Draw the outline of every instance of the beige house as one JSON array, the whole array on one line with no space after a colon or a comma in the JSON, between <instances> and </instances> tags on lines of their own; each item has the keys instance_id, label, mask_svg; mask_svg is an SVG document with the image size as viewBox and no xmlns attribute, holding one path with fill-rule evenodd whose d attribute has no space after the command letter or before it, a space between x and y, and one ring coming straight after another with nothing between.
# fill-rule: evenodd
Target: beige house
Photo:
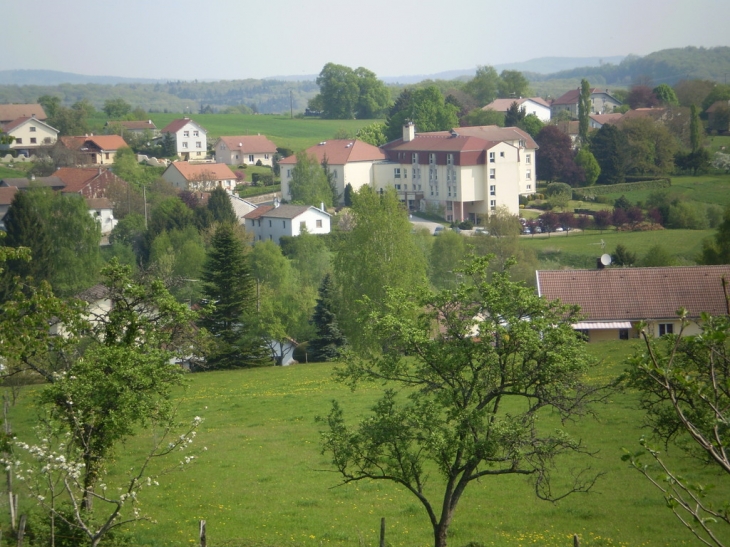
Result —
<instances>
[{"instance_id":1,"label":"beige house","mask_svg":"<svg viewBox=\"0 0 730 547\"><path fill-rule=\"evenodd\" d=\"M372 185L374 181L374 165L386 158L384 151L367 143L358 140L346 139L334 139L329 141L322 142L306 150L307 154L314 157L321 165L326 159L329 170L337 187L341 203L344 198L345 187L350 183L355 192L364 185ZM290 185L294 168L296 164L296 156L292 155L280 161L282 188L282 197L287 200L291 198Z\"/></svg>"},{"instance_id":2,"label":"beige house","mask_svg":"<svg viewBox=\"0 0 730 547\"><path fill-rule=\"evenodd\" d=\"M687 309L690 322L684 334L692 335L700 333L699 319L703 312L713 315L728 315L728 304L723 285L723 278L730 280L730 265L715 266L660 267L652 268L610 268L591 270L556 270L536 272L538 294L551 301L558 299L567 304L580 306L584 319L573 326L577 330L581 330L590 342L635 338L639 336L636 324L646 320L649 333L654 337L679 332L680 322L676 314L681 307Z\"/></svg>"},{"instance_id":3,"label":"beige house","mask_svg":"<svg viewBox=\"0 0 730 547\"><path fill-rule=\"evenodd\" d=\"M2 133L14 138L11 142L7 144L0 145L0 150L14 150L21 154L28 156L33 155L39 147L50 146L56 143L59 131L42 121L32 116L18 118L2 126Z\"/></svg>"},{"instance_id":4,"label":"beige house","mask_svg":"<svg viewBox=\"0 0 730 547\"><path fill-rule=\"evenodd\" d=\"M261 135L253 136L228 136L220 137L215 146L215 153L216 161L232 165L255 165L260 161L262 165L272 166L274 156L277 152L276 145L266 137Z\"/></svg>"},{"instance_id":5,"label":"beige house","mask_svg":"<svg viewBox=\"0 0 730 547\"><path fill-rule=\"evenodd\" d=\"M196 160L204 160L207 156L207 131L201 126L189 118L175 119L160 131L163 135L169 133L174 137L176 144L176 153L183 161Z\"/></svg>"},{"instance_id":6,"label":"beige house","mask_svg":"<svg viewBox=\"0 0 730 547\"><path fill-rule=\"evenodd\" d=\"M236 176L226 164L220 163L192 163L184 161L171 163L163 173L161 177L180 190L210 191L218 187L231 191L236 187Z\"/></svg>"},{"instance_id":7,"label":"beige house","mask_svg":"<svg viewBox=\"0 0 730 547\"><path fill-rule=\"evenodd\" d=\"M63 146L77 154L81 163L96 165L111 165L118 150L128 146L122 137L117 135L93 135L89 136L64 136L59 138Z\"/></svg>"},{"instance_id":8,"label":"beige house","mask_svg":"<svg viewBox=\"0 0 730 547\"><path fill-rule=\"evenodd\" d=\"M483 107L482 110L491 110L505 114L511 107L513 103L516 103L520 109L524 109L526 115L532 114L536 116L545 123L550 121L551 117L551 111L550 104L540 97L526 98L521 97L519 98L508 98L496 99L491 103Z\"/></svg>"},{"instance_id":9,"label":"beige house","mask_svg":"<svg viewBox=\"0 0 730 547\"><path fill-rule=\"evenodd\" d=\"M611 95L607 89L592 88L591 93L591 108L590 113L600 114L604 114L613 112L614 108L623 104L620 101ZM567 111L572 118L578 118L579 112L580 88L569 91L551 103L551 116L556 117L560 111Z\"/></svg>"}]
</instances>

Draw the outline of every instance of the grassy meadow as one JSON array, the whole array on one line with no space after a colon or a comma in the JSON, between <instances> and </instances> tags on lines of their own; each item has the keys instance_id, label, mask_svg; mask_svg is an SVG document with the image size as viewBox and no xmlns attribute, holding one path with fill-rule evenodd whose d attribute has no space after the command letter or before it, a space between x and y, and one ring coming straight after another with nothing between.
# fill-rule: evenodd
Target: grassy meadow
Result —
<instances>
[{"instance_id":1,"label":"grassy meadow","mask_svg":"<svg viewBox=\"0 0 730 547\"><path fill-rule=\"evenodd\" d=\"M326 415L332 398L340 400L349 419L362 414L374 401L381 387L373 385L353 393L331 379L333 363L194 374L181 398L180 413L185 419L198 415L206 418L195 444L208 448L190 468L161 477L161 486L141 492L142 510L157 522L142 522L130 527L133 545L153 547L197 545L198 519L206 519L210 547L269 546L377 546L380 517L387 518L387 544L393 547L432 546L431 528L425 512L412 495L388 482L363 482L339 487L339 476L331 471L327 457L320 454L317 415ZM574 532L582 536L581 546L637 546L648 547L694 545L691 535L682 528L647 481L620 459L623 447L635 449L643 431L634 393L618 393L609 404L598 407L598 417L566 425L595 455L566 462L564 469L587 464L602 475L592 493L574 495L554 504L537 500L529 484L521 477L495 477L470 485L460 503L450 531L450 546L459 547L475 541L485 546L570 546ZM637 347L637 341L603 343L589 348L602 361L589 378L602 382L621 373L623 359ZM35 388L25 388L18 404L11 411L12 426L20 439L28 440L34 417L32 404ZM143 436L132 440L119 451L118 468L126 468L151 440ZM709 469L699 473L680 457L672 463L688 477L714 483L716 478ZM435 497L441 483L434 469L429 492ZM555 416L544 414L544 427L558 426ZM7 520L7 507L1 505L0 515Z\"/></svg>"}]
</instances>

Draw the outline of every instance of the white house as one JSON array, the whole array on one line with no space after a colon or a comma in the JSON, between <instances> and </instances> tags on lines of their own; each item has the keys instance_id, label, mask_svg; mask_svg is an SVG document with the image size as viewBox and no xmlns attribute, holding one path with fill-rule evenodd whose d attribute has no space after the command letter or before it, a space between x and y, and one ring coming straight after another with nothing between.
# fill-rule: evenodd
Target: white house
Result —
<instances>
[{"instance_id":1,"label":"white house","mask_svg":"<svg viewBox=\"0 0 730 547\"><path fill-rule=\"evenodd\" d=\"M272 205L261 206L244 216L246 230L254 234L255 241L272 240L279 245L281 236L299 236L305 228L309 234L326 234L330 232L331 216L323 210L312 206L302 205L280 205Z\"/></svg>"},{"instance_id":2,"label":"white house","mask_svg":"<svg viewBox=\"0 0 730 547\"><path fill-rule=\"evenodd\" d=\"M524 109L526 114L533 114L539 118L542 122L549 122L551 118L551 113L550 104L539 96L532 98L516 98L497 99L482 108L482 110L492 110L497 112L506 113L513 103L517 102L519 109Z\"/></svg>"},{"instance_id":3,"label":"white house","mask_svg":"<svg viewBox=\"0 0 730 547\"><path fill-rule=\"evenodd\" d=\"M218 187L231 191L236 187L236 176L226 164L220 163L203 163L197 164L184 161L180 161L171 163L162 174L162 178L169 182L178 189L185 190L210 191Z\"/></svg>"},{"instance_id":4,"label":"white house","mask_svg":"<svg viewBox=\"0 0 730 547\"><path fill-rule=\"evenodd\" d=\"M100 224L101 232L102 236L110 234L111 232L118 222L114 217L113 212L113 203L107 198L86 198L86 202L88 206L90 215Z\"/></svg>"},{"instance_id":5,"label":"white house","mask_svg":"<svg viewBox=\"0 0 730 547\"><path fill-rule=\"evenodd\" d=\"M175 119L160 131L163 135L167 133L172 134L175 139L176 145L176 151L182 160L202 160L206 158L207 154L207 131L201 126L189 118Z\"/></svg>"},{"instance_id":6,"label":"white house","mask_svg":"<svg viewBox=\"0 0 730 547\"><path fill-rule=\"evenodd\" d=\"M253 165L260 161L262 165L272 166L274 156L277 152L276 145L266 137L261 135L253 136L228 136L220 137L215 146L215 153L216 161L232 165L238 165L242 164Z\"/></svg>"},{"instance_id":7,"label":"white house","mask_svg":"<svg viewBox=\"0 0 730 547\"><path fill-rule=\"evenodd\" d=\"M363 141L348 139L334 139L329 141L322 142L306 150L307 154L316 158L321 165L326 159L329 170L337 186L341 203L344 197L345 188L349 183L355 191L364 185L373 183L374 164L387 158L384 151ZM294 168L296 164L296 156L292 155L280 161L281 175L281 188L283 199L291 199L290 184Z\"/></svg>"},{"instance_id":8,"label":"white house","mask_svg":"<svg viewBox=\"0 0 730 547\"><path fill-rule=\"evenodd\" d=\"M578 118L579 110L578 105L580 98L580 88L568 91L560 97L554 100L551 104L551 114L553 118L561 111L568 111L572 118ZM616 106L621 106L621 102L610 94L608 90L593 88L591 91L591 106L590 113L601 114L611 113Z\"/></svg>"},{"instance_id":9,"label":"white house","mask_svg":"<svg viewBox=\"0 0 730 547\"><path fill-rule=\"evenodd\" d=\"M383 146L388 159L374 165L374 189L393 187L410 211L438 209L448 221L470 220L475 223L502 205L514 214L519 214L519 195L535 193L535 154L537 146L529 134L517 128L502 128L495 126L464 127L442 132L416 133L412 122L403 127L403 137Z\"/></svg>"},{"instance_id":10,"label":"white house","mask_svg":"<svg viewBox=\"0 0 730 547\"><path fill-rule=\"evenodd\" d=\"M50 146L56 143L59 131L46 123L32 116L30 117L21 117L3 125L0 129L3 134L13 137L12 141L6 144L0 145L0 149L5 150L17 150L20 155L31 156L40 146Z\"/></svg>"},{"instance_id":11,"label":"white house","mask_svg":"<svg viewBox=\"0 0 730 547\"><path fill-rule=\"evenodd\" d=\"M251 202L241 198L234 194L229 192L229 198L237 218L240 224L245 224L245 216L257 208L257 205Z\"/></svg>"}]
</instances>

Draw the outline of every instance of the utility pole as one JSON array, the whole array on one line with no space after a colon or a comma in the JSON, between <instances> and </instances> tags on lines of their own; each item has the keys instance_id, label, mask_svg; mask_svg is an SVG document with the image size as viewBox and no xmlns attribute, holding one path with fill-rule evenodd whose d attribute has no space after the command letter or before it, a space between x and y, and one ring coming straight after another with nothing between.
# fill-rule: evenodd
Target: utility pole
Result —
<instances>
[{"instance_id":1,"label":"utility pole","mask_svg":"<svg viewBox=\"0 0 730 547\"><path fill-rule=\"evenodd\" d=\"M290 88L290 118L293 119L293 92Z\"/></svg>"},{"instance_id":2,"label":"utility pole","mask_svg":"<svg viewBox=\"0 0 730 547\"><path fill-rule=\"evenodd\" d=\"M148 226L147 212L146 191L146 185L143 185L143 192L144 208L145 226L145 230L147 230Z\"/></svg>"}]
</instances>

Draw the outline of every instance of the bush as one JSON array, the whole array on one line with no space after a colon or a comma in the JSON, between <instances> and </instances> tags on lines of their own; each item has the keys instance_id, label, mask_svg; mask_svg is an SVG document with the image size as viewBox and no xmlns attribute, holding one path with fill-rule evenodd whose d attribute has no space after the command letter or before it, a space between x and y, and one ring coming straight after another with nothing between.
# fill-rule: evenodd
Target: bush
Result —
<instances>
[{"instance_id":1,"label":"bush","mask_svg":"<svg viewBox=\"0 0 730 547\"><path fill-rule=\"evenodd\" d=\"M637 182L631 182L609 185L594 186L574 191L574 194L582 196L578 199L587 200L604 194L615 193L624 193L641 190L648 190L666 188L671 186L671 178L653 178L641 177L642 180Z\"/></svg>"},{"instance_id":2,"label":"bush","mask_svg":"<svg viewBox=\"0 0 730 547\"><path fill-rule=\"evenodd\" d=\"M468 220L464 220L458 225L459 229L466 230L470 230L474 227L472 222Z\"/></svg>"},{"instance_id":3,"label":"bush","mask_svg":"<svg viewBox=\"0 0 730 547\"><path fill-rule=\"evenodd\" d=\"M260 166L259 167L263 166L263 164L261 160L262 159L257 160L256 165L256 166Z\"/></svg>"},{"instance_id":4,"label":"bush","mask_svg":"<svg viewBox=\"0 0 730 547\"><path fill-rule=\"evenodd\" d=\"M263 173L252 173L252 184L255 186L269 186L273 185L273 174Z\"/></svg>"}]
</instances>

